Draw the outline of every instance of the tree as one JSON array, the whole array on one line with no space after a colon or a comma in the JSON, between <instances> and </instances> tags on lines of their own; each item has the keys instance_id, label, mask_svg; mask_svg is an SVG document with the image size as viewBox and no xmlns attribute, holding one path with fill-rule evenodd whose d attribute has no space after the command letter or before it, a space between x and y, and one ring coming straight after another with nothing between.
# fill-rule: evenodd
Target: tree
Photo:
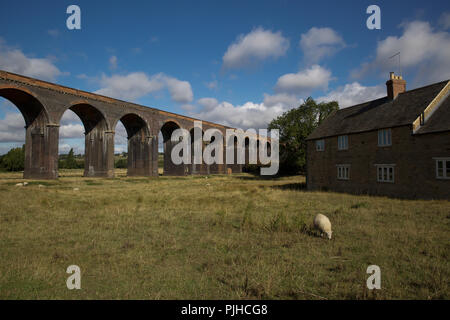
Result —
<instances>
[{"instance_id":1,"label":"tree","mask_svg":"<svg viewBox=\"0 0 450 320\"><path fill-rule=\"evenodd\" d=\"M65 169L74 169L79 168L79 165L75 158L75 157L73 149L72 147L67 155L63 155L59 158L61 159L59 162L59 167Z\"/></svg>"},{"instance_id":2,"label":"tree","mask_svg":"<svg viewBox=\"0 0 450 320\"><path fill-rule=\"evenodd\" d=\"M318 104L310 97L301 105L297 108L293 108L270 122L268 129L278 129L280 136L280 173L297 173L305 170L306 158L306 139L321 122L329 115L333 112L339 109L338 103L335 101L325 103L323 102Z\"/></svg>"},{"instance_id":3,"label":"tree","mask_svg":"<svg viewBox=\"0 0 450 320\"><path fill-rule=\"evenodd\" d=\"M8 153L1 157L0 162L1 167L7 170L8 171L23 171L24 169L25 151L25 145L23 145L22 148L15 148L11 149Z\"/></svg>"}]
</instances>

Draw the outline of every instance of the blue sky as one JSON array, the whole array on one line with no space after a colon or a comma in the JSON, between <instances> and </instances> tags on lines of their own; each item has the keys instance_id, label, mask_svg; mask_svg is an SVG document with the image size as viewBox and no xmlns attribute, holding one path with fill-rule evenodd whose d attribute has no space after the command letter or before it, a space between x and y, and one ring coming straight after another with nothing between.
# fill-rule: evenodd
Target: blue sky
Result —
<instances>
[{"instance_id":1,"label":"blue sky","mask_svg":"<svg viewBox=\"0 0 450 320\"><path fill-rule=\"evenodd\" d=\"M238 127L264 128L270 120L310 96L322 101L337 99L343 107L385 95L384 83L390 71L397 71L397 60L387 57L401 50L403 76L409 89L450 78L450 6L448 1L256 1L19 1L13 2L0 0L0 68L76 88L104 94L158 108ZM0 100L0 154L24 142L23 124L16 108L4 100ZM60 152L66 152L69 146L83 152L82 123L68 110L61 127ZM81 9L81 30L68 30L66 26L66 7L76 3ZM381 8L381 30L368 30L366 8L373 3ZM116 151L126 150L123 128L117 128Z\"/></svg>"}]
</instances>

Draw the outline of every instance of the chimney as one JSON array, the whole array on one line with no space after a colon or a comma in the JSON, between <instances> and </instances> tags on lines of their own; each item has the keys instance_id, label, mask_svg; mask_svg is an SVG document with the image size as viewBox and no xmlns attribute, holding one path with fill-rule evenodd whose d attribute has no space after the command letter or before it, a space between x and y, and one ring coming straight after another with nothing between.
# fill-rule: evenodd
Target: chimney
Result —
<instances>
[{"instance_id":1,"label":"chimney","mask_svg":"<svg viewBox=\"0 0 450 320\"><path fill-rule=\"evenodd\" d=\"M390 79L386 82L387 90L387 94L388 98L392 100L396 98L399 93L402 93L406 91L406 81L402 79L402 76L398 76L393 73L395 72L390 72Z\"/></svg>"}]
</instances>

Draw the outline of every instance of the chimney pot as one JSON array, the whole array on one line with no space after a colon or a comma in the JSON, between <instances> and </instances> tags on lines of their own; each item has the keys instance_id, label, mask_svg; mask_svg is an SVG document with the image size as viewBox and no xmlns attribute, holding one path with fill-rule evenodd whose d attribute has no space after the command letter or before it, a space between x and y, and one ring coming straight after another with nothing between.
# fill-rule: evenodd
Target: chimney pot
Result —
<instances>
[{"instance_id":1,"label":"chimney pot","mask_svg":"<svg viewBox=\"0 0 450 320\"><path fill-rule=\"evenodd\" d=\"M392 100L396 98L399 93L402 93L406 91L406 82L407 81L403 80L402 76L396 76L394 72L390 72L390 79L386 82L387 90L387 94L388 98Z\"/></svg>"}]
</instances>

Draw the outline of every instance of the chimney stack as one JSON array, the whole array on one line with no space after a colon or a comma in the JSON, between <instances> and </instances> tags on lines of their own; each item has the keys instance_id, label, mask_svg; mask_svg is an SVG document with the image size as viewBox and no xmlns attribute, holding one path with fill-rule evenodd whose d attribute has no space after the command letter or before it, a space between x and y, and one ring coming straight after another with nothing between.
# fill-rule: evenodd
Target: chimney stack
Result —
<instances>
[{"instance_id":1,"label":"chimney stack","mask_svg":"<svg viewBox=\"0 0 450 320\"><path fill-rule=\"evenodd\" d=\"M406 81L400 76L395 75L394 72L390 72L390 79L386 82L387 90L387 94L388 98L392 100L396 98L399 93L402 93L406 91Z\"/></svg>"}]
</instances>

